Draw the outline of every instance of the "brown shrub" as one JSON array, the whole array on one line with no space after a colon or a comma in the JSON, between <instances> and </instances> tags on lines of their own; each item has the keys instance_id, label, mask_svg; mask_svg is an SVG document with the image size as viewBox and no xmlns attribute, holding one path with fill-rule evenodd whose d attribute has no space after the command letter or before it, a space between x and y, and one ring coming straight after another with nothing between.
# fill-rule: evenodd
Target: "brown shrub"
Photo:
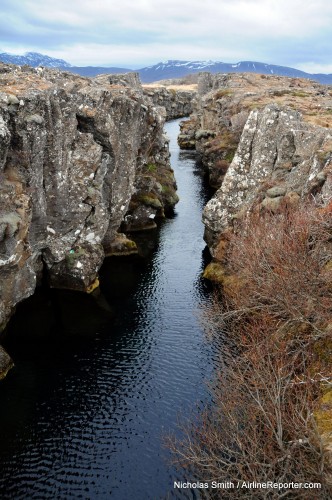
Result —
<instances>
[{"instance_id":1,"label":"brown shrub","mask_svg":"<svg viewBox=\"0 0 332 500\"><path fill-rule=\"evenodd\" d=\"M229 166L229 162L228 161L223 159L220 159L215 162L214 167L218 172L219 174L224 175L225 175L227 171Z\"/></svg>"},{"instance_id":2,"label":"brown shrub","mask_svg":"<svg viewBox=\"0 0 332 500\"><path fill-rule=\"evenodd\" d=\"M306 205L294 210L285 209L276 215L270 213L260 214L253 214L245 220L240 221L230 243L228 255L228 267L231 274L241 275L242 288L234 293L229 292L227 299L232 310L243 309L259 311L279 321L295 324L309 324L316 329L331 316L332 295L330 283L332 276L322 273L323 266L331 257L332 214L319 211L313 206Z\"/></svg>"},{"instance_id":3,"label":"brown shrub","mask_svg":"<svg viewBox=\"0 0 332 500\"><path fill-rule=\"evenodd\" d=\"M331 334L331 329L325 328L331 319L332 305L331 271L322 272L331 256L331 244L332 228L331 211L320 211L309 205L292 211L286 210L275 216L267 213L263 215L253 214L239 223L229 238L226 268L230 276L238 276L238 280L229 280L227 287L204 314L210 339L218 351L216 376L211 388L212 404L202 412L200 422L184 426L185 438L181 442L171 438L170 445L175 453L177 463L203 482L210 481L256 482L301 483L314 482L322 484L320 489L303 490L286 487L279 489L236 489L236 498L280 498L284 497L314 499L332 498L332 478L331 458L325 449L313 415L321 394L322 379L328 382L330 366L321 364L315 344ZM234 490L209 490L209 496L219 498L234 498Z\"/></svg>"},{"instance_id":4,"label":"brown shrub","mask_svg":"<svg viewBox=\"0 0 332 500\"><path fill-rule=\"evenodd\" d=\"M265 325L257 325L255 329L252 324L244 340L245 347L242 353L235 356L226 346L226 361L219 373L212 392L213 407L204 411L198 424L187 427L185 441L171 443L176 451L179 464L187 468L202 481L208 481L259 482L297 483L316 482L323 486L320 490L306 492L306 498L327 498L331 492L328 476L331 470L312 416L312 411L317 391L316 385L308 376L304 378L303 360L284 355L283 350L272 341L273 336L267 341ZM278 498L282 496L288 496L292 498L304 498L303 492L284 487L279 490L237 490L237 498ZM234 498L234 491L221 490L214 496L224 498Z\"/></svg>"}]
</instances>

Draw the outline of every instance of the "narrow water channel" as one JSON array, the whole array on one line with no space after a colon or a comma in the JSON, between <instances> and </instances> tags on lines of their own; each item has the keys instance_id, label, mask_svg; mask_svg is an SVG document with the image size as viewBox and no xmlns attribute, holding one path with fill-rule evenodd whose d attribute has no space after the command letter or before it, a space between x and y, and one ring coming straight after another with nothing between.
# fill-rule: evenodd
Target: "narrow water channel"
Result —
<instances>
[{"instance_id":1,"label":"narrow water channel","mask_svg":"<svg viewBox=\"0 0 332 500\"><path fill-rule=\"evenodd\" d=\"M16 362L16 367L0 385L0 499L65 499L69 498L126 500L132 499L183 498L172 486L177 474L169 464L169 453L163 442L165 434L177 431L179 417L195 412L196 403L207 399L206 382L211 376L211 348L205 338L199 315L200 309L210 297L202 276L204 246L201 213L208 194L193 153L179 151L176 141L179 120L166 124L166 131L170 138L171 162L175 171L180 199L174 217L162 223L160 228L148 235L151 249L144 258L108 258L101 271L102 295L97 299L67 292L51 291L38 293L20 306L10 325L5 347Z\"/></svg>"}]
</instances>

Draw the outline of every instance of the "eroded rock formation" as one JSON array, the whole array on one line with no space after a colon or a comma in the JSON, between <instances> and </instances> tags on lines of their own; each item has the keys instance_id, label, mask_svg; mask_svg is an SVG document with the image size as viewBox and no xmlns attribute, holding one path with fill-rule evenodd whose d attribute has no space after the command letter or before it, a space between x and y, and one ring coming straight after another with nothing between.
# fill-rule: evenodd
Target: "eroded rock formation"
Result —
<instances>
[{"instance_id":1,"label":"eroded rock formation","mask_svg":"<svg viewBox=\"0 0 332 500\"><path fill-rule=\"evenodd\" d=\"M51 286L82 290L92 289L96 283L97 274L105 254L114 252L114 242L119 238L117 232L122 224L127 229L142 229L154 226L154 218L162 215L177 202L175 178L169 164L168 142L163 132L165 113L163 108L157 108L144 94L136 74L103 76L92 79L84 78L65 72L35 68L0 65L0 273L1 277L0 300L0 329L4 327L16 304L33 293L44 268Z\"/></svg>"},{"instance_id":2,"label":"eroded rock formation","mask_svg":"<svg viewBox=\"0 0 332 500\"><path fill-rule=\"evenodd\" d=\"M282 107L287 107L300 111L305 122L323 127L332 127L332 94L331 87L322 85L312 81L303 79L274 76L247 74L222 74L212 75L208 73L201 73L198 79L198 90L197 97L193 102L193 112L189 121L183 122L179 142L181 148L195 148L200 154L203 162L209 174L211 186L219 188L236 151L246 120L253 109L262 109L269 104L274 103Z\"/></svg>"},{"instance_id":3,"label":"eroded rock formation","mask_svg":"<svg viewBox=\"0 0 332 500\"><path fill-rule=\"evenodd\" d=\"M277 211L282 201L292 205L311 194L319 199L323 204L327 204L332 196L332 136L329 129L305 123L300 113L290 108L283 108L274 103L259 111L255 110L251 112L244 128L235 156L228 169L221 187L205 208L203 217L207 230L207 238L212 246L216 238L231 225L234 220L255 206L261 210Z\"/></svg>"},{"instance_id":4,"label":"eroded rock formation","mask_svg":"<svg viewBox=\"0 0 332 500\"><path fill-rule=\"evenodd\" d=\"M204 209L205 237L213 258L205 270L204 277L216 283L223 288L226 316L234 314L237 323L235 330L260 345L265 334L272 338L278 357L286 344L285 358L290 351L289 346L298 354L302 349L296 345L297 334L303 342L305 328L312 329L306 345L310 370L299 377L320 381L321 392L315 403L316 410L314 416L322 444L331 458L331 388L327 382L331 377L330 351L331 343L331 286L332 133L332 89L310 82L287 78L244 75L220 75L215 78L204 76L201 96L196 102L196 112L188 123L183 124L183 139L190 140L200 153L211 174L221 185ZM276 313L275 303L284 303L295 313ZM305 277L305 268L311 269L312 255L317 257L316 267L309 279ZM308 306L315 303L324 305L324 313L313 313ZM247 334L250 324L261 329L256 337ZM319 239L313 236L319 225L322 232ZM224 172L218 177L216 170L220 166ZM298 305L297 298L303 301L303 307ZM269 320L276 321L270 330ZM307 296L302 292L308 286ZM315 253L319 246L321 254Z\"/></svg>"},{"instance_id":5,"label":"eroded rock formation","mask_svg":"<svg viewBox=\"0 0 332 500\"><path fill-rule=\"evenodd\" d=\"M169 86L157 85L144 85L144 94L149 97L150 97L154 104L158 106L163 106L166 110L166 119L169 120L189 116L193 110L193 101L196 95L196 86L190 86L193 88L187 88L174 85Z\"/></svg>"}]
</instances>

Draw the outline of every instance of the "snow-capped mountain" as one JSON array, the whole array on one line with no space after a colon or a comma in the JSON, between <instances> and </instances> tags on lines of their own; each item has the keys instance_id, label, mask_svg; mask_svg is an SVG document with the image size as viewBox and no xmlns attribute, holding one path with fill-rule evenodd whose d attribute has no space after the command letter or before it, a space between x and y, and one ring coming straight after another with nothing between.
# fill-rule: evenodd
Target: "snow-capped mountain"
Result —
<instances>
[{"instance_id":1,"label":"snow-capped mountain","mask_svg":"<svg viewBox=\"0 0 332 500\"><path fill-rule=\"evenodd\" d=\"M283 66L273 65L251 61L243 61L236 63L225 63L218 61L193 61L167 60L154 65L135 70L138 72L143 83L147 83L160 80L169 79L180 78L190 74L206 71L213 73L251 72L263 74L271 74L283 76L309 78L325 84L332 84L332 74L310 74L297 69ZM55 68L68 69L72 72L85 76L93 77L99 74L132 72L132 69L120 67L76 67L61 59L56 59L39 53L29 52L21 56L4 53L0 53L0 61L7 63L22 65L28 64L34 67L41 66L51 67Z\"/></svg>"},{"instance_id":2,"label":"snow-capped mountain","mask_svg":"<svg viewBox=\"0 0 332 500\"><path fill-rule=\"evenodd\" d=\"M189 74L205 71L216 73L252 72L262 74L272 74L276 75L294 77L311 78L324 83L332 83L332 75L316 74L309 74L300 70L293 68L250 61L242 61L234 64L230 63L225 63L218 61L191 61L170 60L138 70L143 82L150 82L164 79L177 78L185 76Z\"/></svg>"},{"instance_id":3,"label":"snow-capped mountain","mask_svg":"<svg viewBox=\"0 0 332 500\"><path fill-rule=\"evenodd\" d=\"M15 55L7 53L0 53L0 61L6 63L11 64L24 65L26 64L34 67L43 66L57 68L55 67L64 68L69 68L72 66L64 60L60 59L53 58L49 56L34 52L28 52L23 55Z\"/></svg>"}]
</instances>

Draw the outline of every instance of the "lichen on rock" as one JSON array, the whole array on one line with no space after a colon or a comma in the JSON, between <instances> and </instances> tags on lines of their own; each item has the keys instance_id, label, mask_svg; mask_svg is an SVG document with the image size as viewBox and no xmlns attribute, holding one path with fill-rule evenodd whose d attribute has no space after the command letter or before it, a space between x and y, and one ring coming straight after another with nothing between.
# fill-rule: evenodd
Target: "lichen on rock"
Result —
<instances>
[{"instance_id":1,"label":"lichen on rock","mask_svg":"<svg viewBox=\"0 0 332 500\"><path fill-rule=\"evenodd\" d=\"M176 202L174 176L169 163L168 141L163 130L165 111L145 96L137 74L105 75L91 79L56 70L11 66L6 65L0 76L0 270L2 283L0 294L0 327L3 329L16 303L33 294L43 266L51 286L86 291L96 282L98 271L104 258L104 252L117 237L117 232L126 217L132 215L130 203L134 200L138 211L145 212L136 222L143 229L147 219L151 222L150 216L161 215ZM161 182L174 189L173 196L166 196L161 187ZM136 194L151 194L151 203L147 205L147 200ZM155 171L146 175L146 166L155 165Z\"/></svg>"},{"instance_id":2,"label":"lichen on rock","mask_svg":"<svg viewBox=\"0 0 332 500\"><path fill-rule=\"evenodd\" d=\"M272 75L247 74L243 73L221 74L199 73L198 78L198 90L197 95L193 102L193 111L189 119L182 123L179 144L184 149L191 149L196 148L201 157L202 162L208 173L211 186L217 189L221 186L228 167L231 163L250 112L256 109L260 111L273 102L281 108L288 108L299 111L303 117L303 121L309 124L327 128L332 128L332 117L331 113L332 101L329 87L310 80L295 78L289 78ZM284 150L293 148L291 131L288 136L284 137ZM285 158L283 169L292 168ZM320 154L322 159L326 156L323 149Z\"/></svg>"},{"instance_id":3,"label":"lichen on rock","mask_svg":"<svg viewBox=\"0 0 332 500\"><path fill-rule=\"evenodd\" d=\"M331 175L329 170L330 160L324 163L319 160L318 153L330 139L330 131L325 128L309 124L303 121L301 114L289 108L283 108L275 104L269 104L262 111L254 110L250 114L245 126L234 158L228 169L221 187L205 207L203 216L204 222L210 235L217 235L225 230L239 214L250 210L256 205L273 212L277 211L282 201L296 203L295 197L305 198L311 194L320 197L323 203L328 203L332 195L331 190L325 187L325 182ZM318 184L313 181L324 172L324 177Z\"/></svg>"}]
</instances>

